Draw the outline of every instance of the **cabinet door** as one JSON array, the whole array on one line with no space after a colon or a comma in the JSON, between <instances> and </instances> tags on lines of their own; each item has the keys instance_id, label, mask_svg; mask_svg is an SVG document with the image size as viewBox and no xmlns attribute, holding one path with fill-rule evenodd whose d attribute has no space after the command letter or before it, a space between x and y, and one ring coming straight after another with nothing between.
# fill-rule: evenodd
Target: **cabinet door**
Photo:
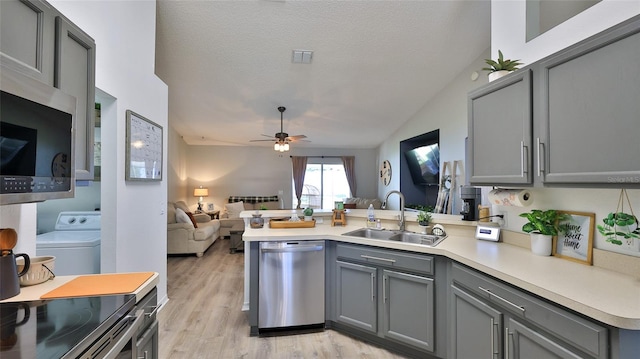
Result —
<instances>
[{"instance_id":1,"label":"cabinet door","mask_svg":"<svg viewBox=\"0 0 640 359\"><path fill-rule=\"evenodd\" d=\"M452 297L450 318L451 330L449 341L454 358L490 358L494 359L501 358L502 316L501 312L492 308L483 301L471 295L454 285L451 288Z\"/></svg>"},{"instance_id":2,"label":"cabinet door","mask_svg":"<svg viewBox=\"0 0 640 359\"><path fill-rule=\"evenodd\" d=\"M434 328L435 324L434 311L434 280L430 278L387 270L383 270L383 282L384 324L384 333L385 337L394 339L421 349L429 351L434 351Z\"/></svg>"},{"instance_id":3,"label":"cabinet door","mask_svg":"<svg viewBox=\"0 0 640 359\"><path fill-rule=\"evenodd\" d=\"M63 17L56 17L56 53L54 86L77 98L75 137L75 158L76 180L94 180L93 156L94 146L94 124L95 90L95 44L93 39Z\"/></svg>"},{"instance_id":4,"label":"cabinet door","mask_svg":"<svg viewBox=\"0 0 640 359\"><path fill-rule=\"evenodd\" d=\"M532 184L532 177L531 170L532 114L532 106L531 69L522 69L469 94L468 101L469 134L467 150L467 161L469 168L471 184Z\"/></svg>"},{"instance_id":5,"label":"cabinet door","mask_svg":"<svg viewBox=\"0 0 640 359\"><path fill-rule=\"evenodd\" d=\"M344 262L336 261L336 320L373 333L377 333L377 314L376 307L377 299L376 268Z\"/></svg>"},{"instance_id":6,"label":"cabinet door","mask_svg":"<svg viewBox=\"0 0 640 359\"><path fill-rule=\"evenodd\" d=\"M565 359L573 359L584 358L584 356L572 351L571 349L552 339L536 331L512 318L509 318L505 327L505 358L516 359L562 358Z\"/></svg>"},{"instance_id":7,"label":"cabinet door","mask_svg":"<svg viewBox=\"0 0 640 359\"><path fill-rule=\"evenodd\" d=\"M640 67L637 60L640 56L640 20L564 52L540 64L541 102L540 112L542 129L537 150L542 162L536 171L543 172L542 180L546 183L571 183L640 184L638 129L640 109Z\"/></svg>"},{"instance_id":8,"label":"cabinet door","mask_svg":"<svg viewBox=\"0 0 640 359\"><path fill-rule=\"evenodd\" d=\"M137 339L136 348L136 355L134 355L134 358L148 359L157 359L159 355L158 350L158 323L156 320L143 335Z\"/></svg>"},{"instance_id":9,"label":"cabinet door","mask_svg":"<svg viewBox=\"0 0 640 359\"><path fill-rule=\"evenodd\" d=\"M49 5L42 1L34 0L27 1L11 0L2 0L0 4L0 44L1 60L4 65L47 84L53 85L54 45L54 26L55 10Z\"/></svg>"}]
</instances>

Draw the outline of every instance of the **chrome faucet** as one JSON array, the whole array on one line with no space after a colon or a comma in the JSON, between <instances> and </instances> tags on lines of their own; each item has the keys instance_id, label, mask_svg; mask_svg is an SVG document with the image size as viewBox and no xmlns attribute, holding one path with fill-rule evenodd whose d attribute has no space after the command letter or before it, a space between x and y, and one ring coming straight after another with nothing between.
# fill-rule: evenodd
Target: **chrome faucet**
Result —
<instances>
[{"instance_id":1,"label":"chrome faucet","mask_svg":"<svg viewBox=\"0 0 640 359\"><path fill-rule=\"evenodd\" d=\"M383 209L386 209L386 205L389 197L392 194L398 194L398 195L400 199L400 210L401 212L399 222L399 230L401 231L405 231L405 221L404 206L405 198L403 194L399 191L395 190L392 190L386 194L385 199L383 203Z\"/></svg>"}]
</instances>

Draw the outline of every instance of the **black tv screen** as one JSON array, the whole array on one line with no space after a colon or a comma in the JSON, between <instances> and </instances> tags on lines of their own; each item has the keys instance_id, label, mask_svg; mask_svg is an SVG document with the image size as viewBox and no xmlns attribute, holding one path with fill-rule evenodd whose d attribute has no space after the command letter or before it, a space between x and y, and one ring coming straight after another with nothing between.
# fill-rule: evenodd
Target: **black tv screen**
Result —
<instances>
[{"instance_id":1,"label":"black tv screen","mask_svg":"<svg viewBox=\"0 0 640 359\"><path fill-rule=\"evenodd\" d=\"M437 143L419 147L409 150L404 153L411 175L413 183L417 185L435 185L439 183L439 170L440 166L439 151L439 147Z\"/></svg>"}]
</instances>

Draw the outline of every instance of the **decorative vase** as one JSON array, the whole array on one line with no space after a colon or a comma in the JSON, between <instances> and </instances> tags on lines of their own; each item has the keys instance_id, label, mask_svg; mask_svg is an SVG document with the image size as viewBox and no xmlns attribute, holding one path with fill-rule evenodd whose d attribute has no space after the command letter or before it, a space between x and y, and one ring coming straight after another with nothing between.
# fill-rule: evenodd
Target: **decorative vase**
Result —
<instances>
[{"instance_id":1,"label":"decorative vase","mask_svg":"<svg viewBox=\"0 0 640 359\"><path fill-rule=\"evenodd\" d=\"M542 256L547 256L551 255L552 251L552 235L546 235L538 233L530 233L531 245L531 250L534 254Z\"/></svg>"},{"instance_id":2,"label":"decorative vase","mask_svg":"<svg viewBox=\"0 0 640 359\"><path fill-rule=\"evenodd\" d=\"M264 224L264 219L261 214L252 214L252 218L250 220L250 227L253 228L263 228Z\"/></svg>"},{"instance_id":3,"label":"decorative vase","mask_svg":"<svg viewBox=\"0 0 640 359\"><path fill-rule=\"evenodd\" d=\"M505 70L501 70L499 71L495 71L488 74L488 78L489 82L491 82L510 73L510 72Z\"/></svg>"},{"instance_id":4,"label":"decorative vase","mask_svg":"<svg viewBox=\"0 0 640 359\"><path fill-rule=\"evenodd\" d=\"M421 229L421 233L424 234L430 234L432 226L419 224L419 225Z\"/></svg>"}]
</instances>

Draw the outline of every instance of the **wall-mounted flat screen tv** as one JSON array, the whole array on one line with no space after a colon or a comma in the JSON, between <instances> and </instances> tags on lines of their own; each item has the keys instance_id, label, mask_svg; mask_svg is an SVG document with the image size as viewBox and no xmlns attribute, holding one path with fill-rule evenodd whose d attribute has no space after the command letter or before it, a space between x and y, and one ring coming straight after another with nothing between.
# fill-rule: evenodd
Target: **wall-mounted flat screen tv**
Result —
<instances>
[{"instance_id":1,"label":"wall-mounted flat screen tv","mask_svg":"<svg viewBox=\"0 0 640 359\"><path fill-rule=\"evenodd\" d=\"M404 153L411 175L413 183L417 185L434 185L439 183L439 177L440 157L438 144L434 143L409 150Z\"/></svg>"}]
</instances>

